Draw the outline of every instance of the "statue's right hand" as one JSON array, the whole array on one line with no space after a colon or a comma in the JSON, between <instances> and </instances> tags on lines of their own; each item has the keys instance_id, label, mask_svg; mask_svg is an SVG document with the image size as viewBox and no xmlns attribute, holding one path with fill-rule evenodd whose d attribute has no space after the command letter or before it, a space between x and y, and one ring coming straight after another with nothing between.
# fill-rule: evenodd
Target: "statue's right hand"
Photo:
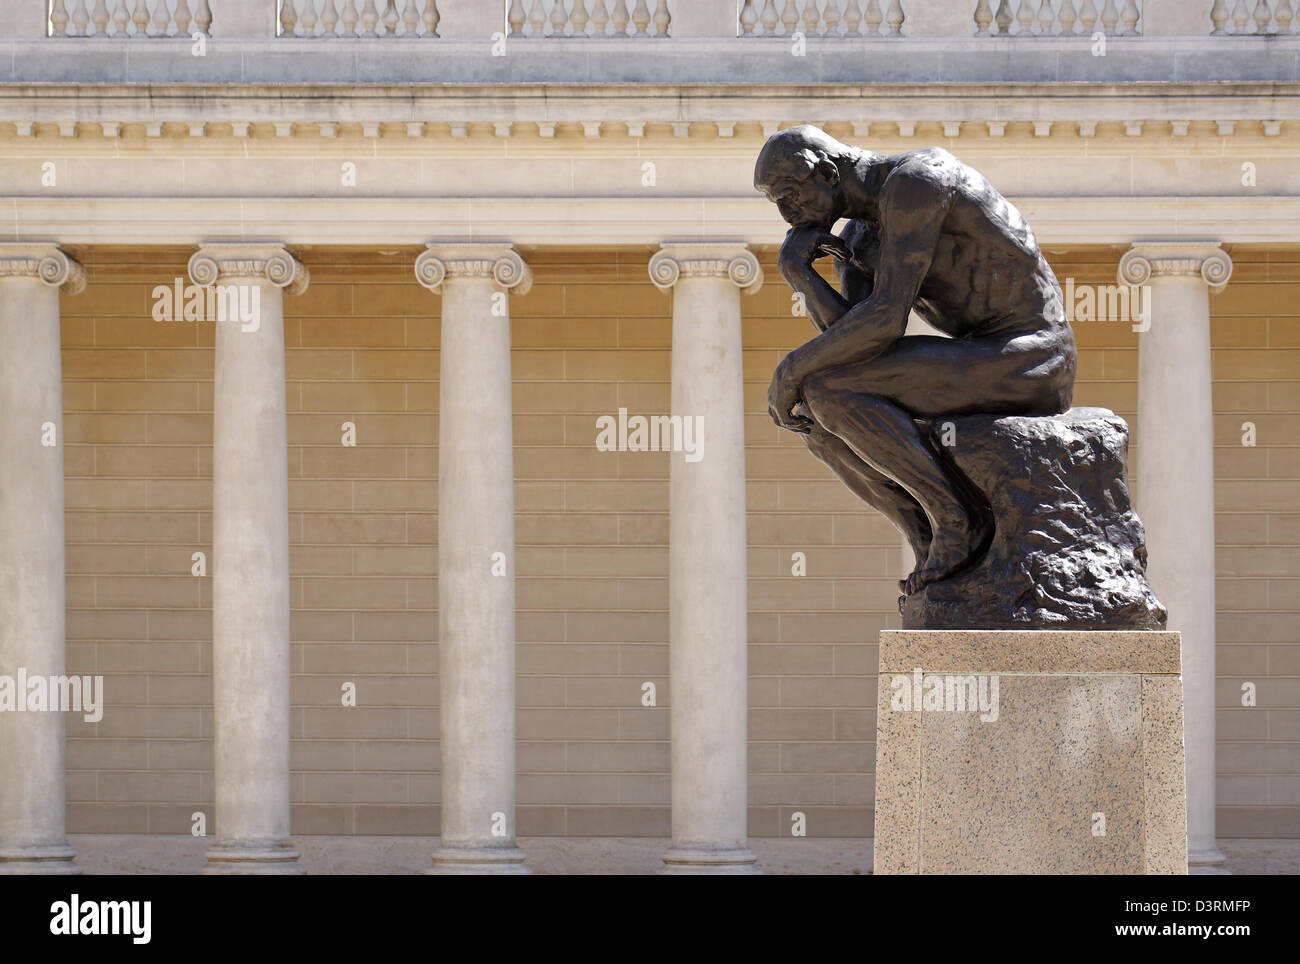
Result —
<instances>
[{"instance_id":1,"label":"statue's right hand","mask_svg":"<svg viewBox=\"0 0 1300 964\"><path fill-rule=\"evenodd\" d=\"M778 255L778 262L783 269L791 267L806 268L821 257L832 256L847 260L849 256L849 249L842 239L835 235L816 227L800 226L789 230Z\"/></svg>"}]
</instances>

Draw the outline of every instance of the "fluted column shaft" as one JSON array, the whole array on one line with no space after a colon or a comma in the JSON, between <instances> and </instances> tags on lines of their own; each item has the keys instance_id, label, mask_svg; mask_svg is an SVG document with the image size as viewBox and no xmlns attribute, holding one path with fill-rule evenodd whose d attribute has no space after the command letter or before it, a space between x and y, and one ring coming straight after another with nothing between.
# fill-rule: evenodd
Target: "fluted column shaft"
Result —
<instances>
[{"instance_id":1,"label":"fluted column shaft","mask_svg":"<svg viewBox=\"0 0 1300 964\"><path fill-rule=\"evenodd\" d=\"M1135 244L1120 260L1120 282L1151 285L1149 327L1140 336L1139 358L1136 504L1147 535L1149 582L1169 613L1168 628L1181 632L1187 793L1189 868L1194 872L1222 865L1225 856L1217 848L1215 828L1215 573L1212 381L1209 294L1229 280L1232 264L1215 241L1197 242L1143 242Z\"/></svg>"},{"instance_id":2,"label":"fluted column shaft","mask_svg":"<svg viewBox=\"0 0 1300 964\"><path fill-rule=\"evenodd\" d=\"M65 590L64 444L59 290L74 294L85 288L83 268L52 244L0 244L0 597L0 674L13 678L61 678L66 671ZM0 873L80 873L66 839L65 806L65 715L56 708L26 710L28 692L13 692L15 705L0 713Z\"/></svg>"},{"instance_id":3,"label":"fluted column shaft","mask_svg":"<svg viewBox=\"0 0 1300 964\"><path fill-rule=\"evenodd\" d=\"M300 294L308 285L307 270L280 246L273 244L205 245L190 261L190 277L198 285L215 285L225 306L242 305L243 313L227 310L227 320L206 319L215 326L213 477L213 659L216 844L208 854L204 873L290 874L303 872L290 841L290 596L285 357L283 291Z\"/></svg>"},{"instance_id":4,"label":"fluted column shaft","mask_svg":"<svg viewBox=\"0 0 1300 964\"><path fill-rule=\"evenodd\" d=\"M754 293L763 282L756 257L737 242L665 245L649 262L652 282L673 292L671 416L699 424L696 453L675 449L670 453L670 625L672 845L664 857L667 873L752 872L755 856L747 847L747 561L742 346L740 292Z\"/></svg>"},{"instance_id":5,"label":"fluted column shaft","mask_svg":"<svg viewBox=\"0 0 1300 964\"><path fill-rule=\"evenodd\" d=\"M434 873L528 873L516 841L515 575L514 488L509 293L523 294L531 284L531 273L517 253L506 244L431 244L416 262L417 280L442 296L439 426L439 671L440 675L441 841L434 857Z\"/></svg>"}]
</instances>

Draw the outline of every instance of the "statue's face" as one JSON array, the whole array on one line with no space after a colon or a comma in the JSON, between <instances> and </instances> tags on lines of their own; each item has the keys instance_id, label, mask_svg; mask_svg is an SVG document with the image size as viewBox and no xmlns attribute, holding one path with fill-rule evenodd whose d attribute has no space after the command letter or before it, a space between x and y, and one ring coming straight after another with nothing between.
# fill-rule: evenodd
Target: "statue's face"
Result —
<instances>
[{"instance_id":1,"label":"statue's face","mask_svg":"<svg viewBox=\"0 0 1300 964\"><path fill-rule=\"evenodd\" d=\"M783 219L793 227L809 226L829 230L840 217L840 206L838 184L825 176L820 166L803 179L780 175L755 185L769 200L776 204Z\"/></svg>"}]
</instances>

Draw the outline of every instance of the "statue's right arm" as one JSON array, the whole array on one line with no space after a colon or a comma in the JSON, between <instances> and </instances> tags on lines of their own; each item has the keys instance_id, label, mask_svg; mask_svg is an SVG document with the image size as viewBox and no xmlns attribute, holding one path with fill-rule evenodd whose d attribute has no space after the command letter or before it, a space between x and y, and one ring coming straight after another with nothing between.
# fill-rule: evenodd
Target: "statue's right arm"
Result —
<instances>
[{"instance_id":1,"label":"statue's right arm","mask_svg":"<svg viewBox=\"0 0 1300 964\"><path fill-rule=\"evenodd\" d=\"M783 375L798 384L817 371L850 365L876 356L904 333L910 309L929 270L938 239L951 205L953 188L920 166L916 170L896 169L887 180L881 195L882 219L881 247L872 293L864 302L851 306L825 331L789 354ZM819 280L808 268L808 282L815 286ZM836 299L844 300L823 282L822 286Z\"/></svg>"}]
</instances>

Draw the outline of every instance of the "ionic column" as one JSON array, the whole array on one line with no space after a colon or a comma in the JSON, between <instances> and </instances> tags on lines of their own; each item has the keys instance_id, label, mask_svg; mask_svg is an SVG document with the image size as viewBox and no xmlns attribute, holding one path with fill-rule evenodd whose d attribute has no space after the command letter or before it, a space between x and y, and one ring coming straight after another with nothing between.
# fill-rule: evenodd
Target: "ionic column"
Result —
<instances>
[{"instance_id":1,"label":"ionic column","mask_svg":"<svg viewBox=\"0 0 1300 964\"><path fill-rule=\"evenodd\" d=\"M531 270L508 244L448 244L431 244L415 263L417 281L442 295L439 438L439 598L441 706L441 838L432 873L529 873L516 840L515 560L512 392L508 293L523 294L531 285Z\"/></svg>"},{"instance_id":2,"label":"ionic column","mask_svg":"<svg viewBox=\"0 0 1300 964\"><path fill-rule=\"evenodd\" d=\"M1189 867L1193 872L1216 868L1226 859L1217 846L1215 828L1215 570L1213 438L1209 294L1227 283L1233 267L1228 255L1213 241L1153 242L1135 243L1119 262L1119 279L1122 283L1151 286L1149 328L1141 334L1139 359L1136 503L1146 531L1149 582L1169 613L1168 628L1181 632L1187 793Z\"/></svg>"},{"instance_id":3,"label":"ionic column","mask_svg":"<svg viewBox=\"0 0 1300 964\"><path fill-rule=\"evenodd\" d=\"M747 567L745 465L740 292L755 293L763 282L756 256L738 242L717 243L667 244L649 260L650 279L662 290L673 289L671 416L700 425L695 455L675 449L670 456L670 624L672 845L663 857L668 873L754 873L755 854L747 847Z\"/></svg>"},{"instance_id":4,"label":"ionic column","mask_svg":"<svg viewBox=\"0 0 1300 964\"><path fill-rule=\"evenodd\" d=\"M291 874L303 872L290 841L290 600L285 358L283 292L302 293L308 285L308 271L279 244L239 244L206 245L189 260L189 276L198 285L217 287L207 303L217 308L215 343L213 473L213 657L216 841L202 872L209 874Z\"/></svg>"},{"instance_id":5,"label":"ionic column","mask_svg":"<svg viewBox=\"0 0 1300 964\"><path fill-rule=\"evenodd\" d=\"M59 290L75 295L85 287L85 270L52 244L4 244L0 244L0 441L0 675L11 677L60 677L65 674L65 555L63 406ZM55 709L0 712L0 874L80 874L65 837L65 715ZM13 698L26 704L27 692L14 691Z\"/></svg>"}]
</instances>

